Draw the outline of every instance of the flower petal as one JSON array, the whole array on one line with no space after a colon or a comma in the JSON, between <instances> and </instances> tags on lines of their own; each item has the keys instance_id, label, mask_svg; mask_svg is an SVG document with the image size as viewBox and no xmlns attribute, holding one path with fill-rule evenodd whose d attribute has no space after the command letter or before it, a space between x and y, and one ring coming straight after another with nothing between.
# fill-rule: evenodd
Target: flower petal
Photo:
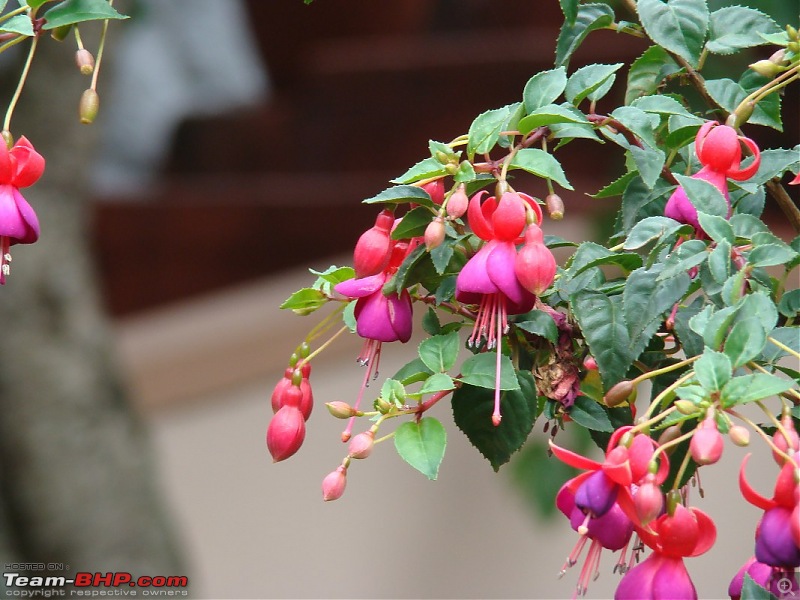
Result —
<instances>
[{"instance_id":1,"label":"flower petal","mask_svg":"<svg viewBox=\"0 0 800 600\"><path fill-rule=\"evenodd\" d=\"M751 454L749 452L743 459L740 469L739 476L739 485L741 493L745 500L757 507L763 510L767 510L776 506L775 502L760 495L751 487L745 478L745 468Z\"/></svg>"},{"instance_id":2,"label":"flower petal","mask_svg":"<svg viewBox=\"0 0 800 600\"><path fill-rule=\"evenodd\" d=\"M386 281L386 276L383 272L379 274L361 278L355 278L343 281L334 286L334 290L338 293L351 298L359 298L367 296L380 290Z\"/></svg>"},{"instance_id":3,"label":"flower petal","mask_svg":"<svg viewBox=\"0 0 800 600\"><path fill-rule=\"evenodd\" d=\"M8 237L14 240L25 238L28 231L28 225L20 211L17 198L18 192L13 186L7 184L5 185L0 185L0 236ZM26 210L31 208L28 205Z\"/></svg>"},{"instance_id":4,"label":"flower petal","mask_svg":"<svg viewBox=\"0 0 800 600\"><path fill-rule=\"evenodd\" d=\"M361 309L357 317L357 332L362 338L388 342L396 341L398 337L391 323L388 307L388 299L379 292L377 292L359 301Z\"/></svg>"},{"instance_id":5,"label":"flower petal","mask_svg":"<svg viewBox=\"0 0 800 600\"><path fill-rule=\"evenodd\" d=\"M412 305L410 296L407 290L403 290L402 295L393 294L388 297L388 308L389 320L392 327L398 340L404 343L410 339L412 331Z\"/></svg>"},{"instance_id":6,"label":"flower petal","mask_svg":"<svg viewBox=\"0 0 800 600\"><path fill-rule=\"evenodd\" d=\"M601 468L600 463L568 450L555 445L550 439L549 441L550 449L557 458L568 465L578 469L595 471Z\"/></svg>"},{"instance_id":7,"label":"flower petal","mask_svg":"<svg viewBox=\"0 0 800 600\"><path fill-rule=\"evenodd\" d=\"M31 185L37 181L41 176L45 167L45 158L35 150L30 142L22 135L10 151L15 163L15 169L12 178L11 183L17 187L26 187Z\"/></svg>"},{"instance_id":8,"label":"flower petal","mask_svg":"<svg viewBox=\"0 0 800 600\"><path fill-rule=\"evenodd\" d=\"M484 240L488 241L494 238L494 233L489 218L496 205L493 196L482 203L482 196L488 193L484 190L475 194L469 202L467 214L467 219L470 227L477 236Z\"/></svg>"},{"instance_id":9,"label":"flower petal","mask_svg":"<svg viewBox=\"0 0 800 600\"><path fill-rule=\"evenodd\" d=\"M457 277L456 284L456 297L460 302L473 303L480 303L480 297L475 301L475 296L465 296L465 294L476 294L481 295L497 293L498 289L489 276L486 263L491 251L490 243L484 246L473 256L466 263Z\"/></svg>"},{"instance_id":10,"label":"flower petal","mask_svg":"<svg viewBox=\"0 0 800 600\"><path fill-rule=\"evenodd\" d=\"M40 234L40 227L37 215L34 210L17 189L13 189L14 196L19 213L25 224L25 231L24 235L16 239L12 240L12 244L16 243L27 244L36 242Z\"/></svg>"}]
</instances>

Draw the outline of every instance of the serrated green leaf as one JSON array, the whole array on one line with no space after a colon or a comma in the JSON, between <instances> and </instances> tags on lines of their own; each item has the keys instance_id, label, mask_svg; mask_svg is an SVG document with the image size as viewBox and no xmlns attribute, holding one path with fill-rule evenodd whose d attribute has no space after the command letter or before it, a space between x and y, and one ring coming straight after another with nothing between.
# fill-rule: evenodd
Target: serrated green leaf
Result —
<instances>
[{"instance_id":1,"label":"serrated green leaf","mask_svg":"<svg viewBox=\"0 0 800 600\"><path fill-rule=\"evenodd\" d=\"M570 23L574 22L577 16L579 0L558 0L566 21Z\"/></svg>"},{"instance_id":2,"label":"serrated green leaf","mask_svg":"<svg viewBox=\"0 0 800 600\"><path fill-rule=\"evenodd\" d=\"M705 0L669 0L665 3L660 0L637 0L637 10L642 24L650 38L659 45L683 58L693 66L698 65L700 55L704 45L709 22L709 12Z\"/></svg>"},{"instance_id":3,"label":"serrated green leaf","mask_svg":"<svg viewBox=\"0 0 800 600\"><path fill-rule=\"evenodd\" d=\"M526 84L523 91L523 101L526 112L530 113L544 106L552 104L563 92L567 83L566 69L563 66L558 68L540 72L531 77Z\"/></svg>"},{"instance_id":4,"label":"serrated green leaf","mask_svg":"<svg viewBox=\"0 0 800 600\"><path fill-rule=\"evenodd\" d=\"M735 243L735 237L733 229L728 220L720 216L710 215L698 210L698 220L702 228L711 239L718 243L724 240L731 244Z\"/></svg>"},{"instance_id":5,"label":"serrated green leaf","mask_svg":"<svg viewBox=\"0 0 800 600\"><path fill-rule=\"evenodd\" d=\"M501 354L501 373L499 382L496 382L496 370L497 352L489 351L473 355L463 362L461 366L461 376L458 378L462 383L493 390L497 387L502 390L514 390L519 389L519 384L514 367L509 357Z\"/></svg>"},{"instance_id":6,"label":"serrated green leaf","mask_svg":"<svg viewBox=\"0 0 800 600\"><path fill-rule=\"evenodd\" d=\"M420 206L406 213L403 218L392 231L391 238L397 240L408 239L424 235L426 229L428 225L433 219L434 215L428 208Z\"/></svg>"},{"instance_id":7,"label":"serrated green leaf","mask_svg":"<svg viewBox=\"0 0 800 600\"><path fill-rule=\"evenodd\" d=\"M765 44L766 42L761 34L767 35L780 32L780 28L774 20L756 9L739 6L731 6L722 8L711 13L709 27L709 39L705 47L709 52L719 54L731 54L741 49Z\"/></svg>"},{"instance_id":8,"label":"serrated green leaf","mask_svg":"<svg viewBox=\"0 0 800 600\"><path fill-rule=\"evenodd\" d=\"M111 6L107 0L65 0L46 11L43 16L47 20L42 29L49 30L63 26L92 20L125 19L129 17L121 14Z\"/></svg>"},{"instance_id":9,"label":"serrated green leaf","mask_svg":"<svg viewBox=\"0 0 800 600\"><path fill-rule=\"evenodd\" d=\"M798 253L787 246L783 246L776 244L764 244L756 247L748 254L747 259L748 263L755 267L762 267L779 265L787 263L797 257Z\"/></svg>"},{"instance_id":10,"label":"serrated green leaf","mask_svg":"<svg viewBox=\"0 0 800 600\"><path fill-rule=\"evenodd\" d=\"M594 194L589 196L596 198L604 198L611 197L623 194L629 183L636 175L636 171L630 171L609 184Z\"/></svg>"},{"instance_id":11,"label":"serrated green leaf","mask_svg":"<svg viewBox=\"0 0 800 600\"><path fill-rule=\"evenodd\" d=\"M521 119L518 124L518 129L522 134L526 134L541 126L564 123L585 124L589 124L583 114L570 106L565 106L550 104L533 111L528 115Z\"/></svg>"},{"instance_id":12,"label":"serrated green leaf","mask_svg":"<svg viewBox=\"0 0 800 600\"><path fill-rule=\"evenodd\" d=\"M591 64L580 68L573 73L567 81L564 93L567 100L576 106L584 99L588 97L591 101L598 101L605 93L600 94L601 88L606 94L614 80L616 72L622 67L623 63L613 64Z\"/></svg>"},{"instance_id":13,"label":"serrated green leaf","mask_svg":"<svg viewBox=\"0 0 800 600\"><path fill-rule=\"evenodd\" d=\"M462 161L459 165L458 171L454 174L453 178L454 182L459 183L466 183L472 181L476 178L476 173L471 163L467 161Z\"/></svg>"},{"instance_id":14,"label":"serrated green leaf","mask_svg":"<svg viewBox=\"0 0 800 600\"><path fill-rule=\"evenodd\" d=\"M539 310L534 310L521 316L521 320L514 323L516 327L525 331L545 338L554 344L558 338L558 330L554 320L549 314Z\"/></svg>"},{"instance_id":15,"label":"serrated green leaf","mask_svg":"<svg viewBox=\"0 0 800 600\"><path fill-rule=\"evenodd\" d=\"M683 228L683 224L668 217L660 216L651 216L643 219L636 224L631 230L623 246L624 250L635 250L644 246L653 240L658 239L664 236L669 236Z\"/></svg>"},{"instance_id":16,"label":"serrated green leaf","mask_svg":"<svg viewBox=\"0 0 800 600\"><path fill-rule=\"evenodd\" d=\"M694 267L699 265L707 259L708 255L706 244L700 240L693 239L685 242L678 247L675 251L670 254L664 262L664 270L659 276L659 280L665 280L685 272Z\"/></svg>"},{"instance_id":17,"label":"serrated green leaf","mask_svg":"<svg viewBox=\"0 0 800 600\"><path fill-rule=\"evenodd\" d=\"M420 187L411 185L397 185L386 189L375 196L361 201L366 204L372 204L379 203L392 205L410 203L414 203L431 208L435 206L427 192Z\"/></svg>"},{"instance_id":18,"label":"serrated green leaf","mask_svg":"<svg viewBox=\"0 0 800 600\"><path fill-rule=\"evenodd\" d=\"M712 277L717 283L721 284L728 280L731 274L731 244L725 240L721 240L714 249L710 252L707 264Z\"/></svg>"},{"instance_id":19,"label":"serrated green leaf","mask_svg":"<svg viewBox=\"0 0 800 600\"><path fill-rule=\"evenodd\" d=\"M683 296L689 288L691 282L689 277L684 273L665 281L658 280L663 267L659 265L651 269L640 268L632 272L627 280L623 294L623 315L628 329L629 341L629 355L634 360L639 357L660 325L663 317Z\"/></svg>"},{"instance_id":20,"label":"serrated green leaf","mask_svg":"<svg viewBox=\"0 0 800 600\"><path fill-rule=\"evenodd\" d=\"M454 159L458 159L460 152L454 151L452 147L444 143L433 140L429 140L428 145L431 156L439 161L438 155L443 155L448 160L440 161L445 164Z\"/></svg>"},{"instance_id":21,"label":"serrated green leaf","mask_svg":"<svg viewBox=\"0 0 800 600\"><path fill-rule=\"evenodd\" d=\"M321 291L326 294L330 295L333 291L333 287L337 284L355 277L355 270L351 267L341 267L331 266L322 273L309 268L310 273L318 276L312 287Z\"/></svg>"},{"instance_id":22,"label":"serrated green leaf","mask_svg":"<svg viewBox=\"0 0 800 600\"><path fill-rule=\"evenodd\" d=\"M436 335L425 340L419 345L419 354L420 358L429 369L435 373L440 372L445 372L452 368L457 360L460 346L459 333L455 331L444 335Z\"/></svg>"},{"instance_id":23,"label":"serrated green leaf","mask_svg":"<svg viewBox=\"0 0 800 600\"><path fill-rule=\"evenodd\" d=\"M610 433L615 430L605 410L595 401L585 396L578 396L568 412L573 421L582 426L595 431L600 431Z\"/></svg>"},{"instance_id":24,"label":"serrated green leaf","mask_svg":"<svg viewBox=\"0 0 800 600\"><path fill-rule=\"evenodd\" d=\"M632 102L631 106L648 113L664 115L677 115L694 120L702 121L693 115L679 102L673 97L662 95L650 95L641 97Z\"/></svg>"},{"instance_id":25,"label":"serrated green leaf","mask_svg":"<svg viewBox=\"0 0 800 600\"><path fill-rule=\"evenodd\" d=\"M789 380L774 375L763 373L752 374L734 377L727 382L722 389L721 399L724 408L759 400L785 392L793 387L793 383Z\"/></svg>"},{"instance_id":26,"label":"serrated green leaf","mask_svg":"<svg viewBox=\"0 0 800 600\"><path fill-rule=\"evenodd\" d=\"M726 383L731 379L732 373L732 363L729 357L725 354L710 349L706 349L702 356L695 362L693 366L697 380L704 388L710 392L722 390Z\"/></svg>"},{"instance_id":27,"label":"serrated green leaf","mask_svg":"<svg viewBox=\"0 0 800 600\"><path fill-rule=\"evenodd\" d=\"M320 290L311 288L302 288L294 293L280 305L280 309L288 309L298 314L304 315L309 314L322 306L327 302L327 298Z\"/></svg>"},{"instance_id":28,"label":"serrated green leaf","mask_svg":"<svg viewBox=\"0 0 800 600\"><path fill-rule=\"evenodd\" d=\"M399 455L410 465L432 480L437 478L440 465L443 458L446 446L446 430L440 422L433 417L424 417L419 422L411 421L403 423L395 432L394 439L395 447Z\"/></svg>"},{"instance_id":29,"label":"serrated green leaf","mask_svg":"<svg viewBox=\"0 0 800 600\"><path fill-rule=\"evenodd\" d=\"M580 291L572 296L571 301L574 315L597 363L606 391L623 378L633 360L628 351L630 340L624 317L621 297L609 297L602 293L590 291Z\"/></svg>"},{"instance_id":30,"label":"serrated green leaf","mask_svg":"<svg viewBox=\"0 0 800 600\"><path fill-rule=\"evenodd\" d=\"M666 156L664 152L659 149L646 147L642 148L635 146L631 146L630 153L638 170L643 182L649 189L653 189L657 180L659 177L666 162Z\"/></svg>"},{"instance_id":31,"label":"serrated green leaf","mask_svg":"<svg viewBox=\"0 0 800 600\"><path fill-rule=\"evenodd\" d=\"M449 242L451 240L446 240L445 242L434 248L430 252L431 261L438 275L443 275L446 271L455 252L454 244Z\"/></svg>"},{"instance_id":32,"label":"serrated green leaf","mask_svg":"<svg viewBox=\"0 0 800 600\"><path fill-rule=\"evenodd\" d=\"M450 376L445 373L435 373L425 381L420 391L421 394L430 394L455 389L455 382Z\"/></svg>"},{"instance_id":33,"label":"serrated green leaf","mask_svg":"<svg viewBox=\"0 0 800 600\"><path fill-rule=\"evenodd\" d=\"M782 296L778 305L779 312L785 316L790 317L794 317L800 314L800 289L793 289L785 292Z\"/></svg>"},{"instance_id":34,"label":"serrated green leaf","mask_svg":"<svg viewBox=\"0 0 800 600\"><path fill-rule=\"evenodd\" d=\"M14 16L0 24L0 32L15 33L25 36L33 36L34 34L31 18L26 14L22 14Z\"/></svg>"},{"instance_id":35,"label":"serrated green leaf","mask_svg":"<svg viewBox=\"0 0 800 600\"><path fill-rule=\"evenodd\" d=\"M729 209L728 205L723 195L716 186L704 180L678 174L674 174L689 200L698 211L711 215L723 217L727 217Z\"/></svg>"},{"instance_id":36,"label":"serrated green leaf","mask_svg":"<svg viewBox=\"0 0 800 600\"><path fill-rule=\"evenodd\" d=\"M396 179L391 180L392 183L401 184L407 184L433 177L442 176L446 175L445 166L435 159L430 157L418 162Z\"/></svg>"},{"instance_id":37,"label":"serrated green leaf","mask_svg":"<svg viewBox=\"0 0 800 600\"><path fill-rule=\"evenodd\" d=\"M591 124L575 123L554 123L549 126L552 137L560 140L559 144L555 147L556 150L565 144L575 139L587 139L602 143L604 142L596 135L594 128Z\"/></svg>"},{"instance_id":38,"label":"serrated green leaf","mask_svg":"<svg viewBox=\"0 0 800 600\"><path fill-rule=\"evenodd\" d=\"M655 129L659 124L659 119L657 115L649 114L638 108L631 106L622 106L615 109L610 115L638 137L643 143L651 148L657 148L657 144L655 138Z\"/></svg>"},{"instance_id":39,"label":"serrated green leaf","mask_svg":"<svg viewBox=\"0 0 800 600\"><path fill-rule=\"evenodd\" d=\"M723 351L730 359L734 368L741 366L758 356L766 345L766 334L758 319L752 317L736 322L724 342Z\"/></svg>"},{"instance_id":40,"label":"serrated green leaf","mask_svg":"<svg viewBox=\"0 0 800 600\"><path fill-rule=\"evenodd\" d=\"M746 214L736 214L731 217L729 221L733 229L736 236L745 239L750 239L752 235L758 232L764 232L768 231L767 226L759 218Z\"/></svg>"},{"instance_id":41,"label":"serrated green leaf","mask_svg":"<svg viewBox=\"0 0 800 600\"><path fill-rule=\"evenodd\" d=\"M764 359L769 362L775 362L787 355L786 351L774 344L771 340L775 340L796 352L800 352L800 327L796 326L792 327L781 327L775 328L771 331L769 336L770 340L763 352Z\"/></svg>"},{"instance_id":42,"label":"serrated green leaf","mask_svg":"<svg viewBox=\"0 0 800 600\"><path fill-rule=\"evenodd\" d=\"M422 325L425 332L432 336L438 335L441 331L441 325L438 314L434 308L429 306L422 320Z\"/></svg>"},{"instance_id":43,"label":"serrated green leaf","mask_svg":"<svg viewBox=\"0 0 800 600\"><path fill-rule=\"evenodd\" d=\"M402 366L391 378L398 381L402 384L407 386L420 381L426 381L433 373L423 362L420 358L416 358Z\"/></svg>"},{"instance_id":44,"label":"serrated green leaf","mask_svg":"<svg viewBox=\"0 0 800 600\"><path fill-rule=\"evenodd\" d=\"M498 426L493 426L492 417L494 402L494 390L464 384L454 392L451 404L455 423L471 442L490 463L495 471L508 461L513 453L520 449L528 437L539 412L535 382L531 372L519 372L520 389L502 392L500 399L502 420Z\"/></svg>"},{"instance_id":45,"label":"serrated green leaf","mask_svg":"<svg viewBox=\"0 0 800 600\"><path fill-rule=\"evenodd\" d=\"M706 81L706 89L711 97L728 112L733 112L736 108L748 95L751 91L744 88L737 82L725 78ZM771 127L779 131L783 131L780 113L780 102L778 94L769 94L756 104L752 114L748 120L749 123Z\"/></svg>"},{"instance_id":46,"label":"serrated green leaf","mask_svg":"<svg viewBox=\"0 0 800 600\"><path fill-rule=\"evenodd\" d=\"M555 65L560 66L567 66L572 55L590 32L599 29L607 27L614 22L614 11L608 4L600 3L591 3L578 5L576 18L572 22L566 21L560 30L556 46L556 54Z\"/></svg>"},{"instance_id":47,"label":"serrated green leaf","mask_svg":"<svg viewBox=\"0 0 800 600\"><path fill-rule=\"evenodd\" d=\"M662 84L665 77L679 70L678 66L664 49L659 46L652 46L632 63L628 73L627 86L625 97L625 104L630 104L637 98L655 93Z\"/></svg>"},{"instance_id":48,"label":"serrated green leaf","mask_svg":"<svg viewBox=\"0 0 800 600\"><path fill-rule=\"evenodd\" d=\"M751 193L756 192L762 184L775 177L780 177L787 171L796 172L800 166L800 144L791 149L780 148L772 149L768 149L761 152L761 162L757 171L751 178L743 182L737 182L737 185Z\"/></svg>"},{"instance_id":49,"label":"serrated green leaf","mask_svg":"<svg viewBox=\"0 0 800 600\"><path fill-rule=\"evenodd\" d=\"M778 600L771 592L757 583L746 571L744 574L740 596L740 600Z\"/></svg>"},{"instance_id":50,"label":"serrated green leaf","mask_svg":"<svg viewBox=\"0 0 800 600\"><path fill-rule=\"evenodd\" d=\"M520 168L537 176L550 179L569 191L574 189L567 179L559 162L549 153L537 148L525 148L518 151L514 157L510 165L511 168Z\"/></svg>"},{"instance_id":51,"label":"serrated green leaf","mask_svg":"<svg viewBox=\"0 0 800 600\"><path fill-rule=\"evenodd\" d=\"M490 110L480 114L472 123L469 128L467 150L469 156L487 153L497 144L501 132L512 111L512 107L516 111L517 105L510 105L498 109Z\"/></svg>"}]
</instances>

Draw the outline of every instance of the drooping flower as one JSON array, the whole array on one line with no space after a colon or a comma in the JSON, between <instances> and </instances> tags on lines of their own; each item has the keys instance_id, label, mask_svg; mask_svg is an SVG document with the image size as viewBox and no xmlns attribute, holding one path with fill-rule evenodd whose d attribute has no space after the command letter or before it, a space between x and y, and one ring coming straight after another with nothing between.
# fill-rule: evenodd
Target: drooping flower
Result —
<instances>
[{"instance_id":1,"label":"drooping flower","mask_svg":"<svg viewBox=\"0 0 800 600\"><path fill-rule=\"evenodd\" d=\"M644 543L653 550L652 554L625 574L616 589L614 600L659 600L663 599L680 600L697 598L696 590L683 562L684 557L697 556L704 553L713 546L716 538L716 528L710 517L698 509L677 504L670 515L669 511L651 523L648 528L637 528L637 532Z\"/></svg>"},{"instance_id":2,"label":"drooping flower","mask_svg":"<svg viewBox=\"0 0 800 600\"><path fill-rule=\"evenodd\" d=\"M695 151L703 167L693 177L710 183L720 190L728 204L728 216L730 216L730 203L727 182L728 178L738 181L743 181L753 176L760 166L760 151L754 141L744 136L739 136L735 129L726 125L721 125L713 121L708 121L701 126L695 138ZM702 231L698 219L696 208L689 199L682 186L679 186L668 199L664 212L665 216L691 225L698 231ZM745 144L754 156L754 160L748 167L740 168L742 156L740 142Z\"/></svg>"},{"instance_id":3,"label":"drooping flower","mask_svg":"<svg viewBox=\"0 0 800 600\"><path fill-rule=\"evenodd\" d=\"M800 586L793 570L781 569L759 562L753 555L739 570L730 583L728 591L731 600L740 600L745 575L750 576L756 584L767 590L775 596L789 598L797 595L800 590Z\"/></svg>"},{"instance_id":4,"label":"drooping flower","mask_svg":"<svg viewBox=\"0 0 800 600\"><path fill-rule=\"evenodd\" d=\"M4 284L6 276L10 273L10 246L17 244L29 244L37 241L40 231L38 219L33 209L20 193L19 188L27 187L35 183L43 173L45 160L23 135L10 150L3 143L0 149L0 284Z\"/></svg>"},{"instance_id":5,"label":"drooping flower","mask_svg":"<svg viewBox=\"0 0 800 600\"><path fill-rule=\"evenodd\" d=\"M690 444L690 450L693 460L699 465L707 465L716 463L720 458L723 451L724 444L724 440L718 428L712 412L707 418L700 422L693 435Z\"/></svg>"},{"instance_id":6,"label":"drooping flower","mask_svg":"<svg viewBox=\"0 0 800 600\"><path fill-rule=\"evenodd\" d=\"M366 340L358 359L361 364L367 367L363 382L353 408L357 411L370 377L377 377L382 343L398 341L405 343L410 339L412 331L412 302L408 291L394 292L387 295L383 294L383 287L397 270L409 252L409 244L405 242L393 242L390 259L382 272L374 275L347 280L334 286L335 291L356 301L354 312L357 334ZM351 417L342 436L343 441L349 440L354 421Z\"/></svg>"},{"instance_id":7,"label":"drooping flower","mask_svg":"<svg viewBox=\"0 0 800 600\"><path fill-rule=\"evenodd\" d=\"M273 390L271 397L271 405L274 413L278 411L285 403L295 403L294 400L289 401L289 396L300 393L299 407L306 421L309 418L313 408L313 394L309 379L311 368L311 363L304 361L299 367L287 367L282 378L278 382Z\"/></svg>"},{"instance_id":8,"label":"drooping flower","mask_svg":"<svg viewBox=\"0 0 800 600\"><path fill-rule=\"evenodd\" d=\"M508 315L525 313L533 308L536 298L534 294L524 287L518 278L515 269L517 254L516 245L526 225L526 212L531 209L541 223L541 210L533 200L513 192L505 192L498 202L494 197L481 200L486 191L478 192L470 201L466 217L474 233L486 242L475 255L469 259L457 277L455 297L460 303L478 305L474 328L467 344L476 348L485 339L487 349L497 349L497 377L498 383L495 387L495 405L492 419L495 426L500 424L500 394L499 383L501 359L500 341L508 329Z\"/></svg>"}]
</instances>

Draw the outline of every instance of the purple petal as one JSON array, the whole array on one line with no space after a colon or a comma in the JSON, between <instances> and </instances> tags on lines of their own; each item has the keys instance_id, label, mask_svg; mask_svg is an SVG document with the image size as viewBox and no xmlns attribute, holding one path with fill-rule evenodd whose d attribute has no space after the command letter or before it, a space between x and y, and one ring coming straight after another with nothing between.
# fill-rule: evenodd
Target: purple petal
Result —
<instances>
[{"instance_id":1,"label":"purple petal","mask_svg":"<svg viewBox=\"0 0 800 600\"><path fill-rule=\"evenodd\" d=\"M755 556L758 561L774 567L793 568L800 566L800 549L795 543L791 533L791 510L780 505L765 512L759 525L756 540Z\"/></svg>"},{"instance_id":2,"label":"purple petal","mask_svg":"<svg viewBox=\"0 0 800 600\"><path fill-rule=\"evenodd\" d=\"M402 295L393 294L388 297L388 311L390 323L398 340L404 343L410 339L412 331L412 305L410 296L406 290L403 290Z\"/></svg>"},{"instance_id":3,"label":"purple petal","mask_svg":"<svg viewBox=\"0 0 800 600\"><path fill-rule=\"evenodd\" d=\"M618 504L615 503L607 513L601 517L590 519L588 526L588 535L592 538L597 540L603 547L613 551L623 548L628 542L633 532L633 524L630 519L626 516Z\"/></svg>"},{"instance_id":4,"label":"purple petal","mask_svg":"<svg viewBox=\"0 0 800 600\"><path fill-rule=\"evenodd\" d=\"M459 302L474 304L479 304L482 295L497 293L498 289L489 277L486 264L492 249L492 241L485 245L472 257L466 263L457 277L456 284L456 297Z\"/></svg>"},{"instance_id":5,"label":"purple petal","mask_svg":"<svg viewBox=\"0 0 800 600\"><path fill-rule=\"evenodd\" d=\"M614 504L617 498L618 488L616 484L602 471L597 471L585 480L577 489L575 495L575 503L585 514L590 514L594 517L600 517L606 514Z\"/></svg>"},{"instance_id":6,"label":"purple petal","mask_svg":"<svg viewBox=\"0 0 800 600\"><path fill-rule=\"evenodd\" d=\"M396 341L398 339L390 320L388 305L388 300L381 292L377 292L369 296L358 301L360 308L359 313L356 318L357 322L357 333L363 338L376 340L384 342Z\"/></svg>"},{"instance_id":7,"label":"purple petal","mask_svg":"<svg viewBox=\"0 0 800 600\"><path fill-rule=\"evenodd\" d=\"M14 241L25 238L28 233L28 225L20 210L16 196L20 195L12 185L0 185L0 236L9 237ZM26 211L34 212L23 198L23 201L27 207ZM36 221L36 226L38 230L38 221Z\"/></svg>"},{"instance_id":8,"label":"purple petal","mask_svg":"<svg viewBox=\"0 0 800 600\"><path fill-rule=\"evenodd\" d=\"M620 581L614 596L615 600L697 600L697 593L681 558L666 557L657 553L654 553L645 560L631 569Z\"/></svg>"},{"instance_id":9,"label":"purple petal","mask_svg":"<svg viewBox=\"0 0 800 600\"><path fill-rule=\"evenodd\" d=\"M634 567L623 576L618 585L615 592L614 600L648 600L653 598L652 593L653 580L659 568L659 555L654 553L646 559Z\"/></svg>"},{"instance_id":10,"label":"purple petal","mask_svg":"<svg viewBox=\"0 0 800 600\"><path fill-rule=\"evenodd\" d=\"M689 224L698 229L700 228L696 209L687 196L683 188L679 186L673 193L668 200L664 210L664 215L681 223Z\"/></svg>"},{"instance_id":11,"label":"purple petal","mask_svg":"<svg viewBox=\"0 0 800 600\"><path fill-rule=\"evenodd\" d=\"M492 282L515 306L523 303L525 289L520 284L515 272L516 249L512 242L493 242L488 243L487 247L492 247L487 259L486 266L488 275Z\"/></svg>"},{"instance_id":12,"label":"purple petal","mask_svg":"<svg viewBox=\"0 0 800 600\"><path fill-rule=\"evenodd\" d=\"M562 486L557 495L556 500L556 506L564 515L571 519L573 511L575 508L574 493L569 487L572 481L570 480Z\"/></svg>"},{"instance_id":13,"label":"purple petal","mask_svg":"<svg viewBox=\"0 0 800 600\"><path fill-rule=\"evenodd\" d=\"M26 230L24 235L11 243L18 243L27 244L36 242L39 239L40 229L38 218L34 210L15 187L13 191L19 213L25 223Z\"/></svg>"},{"instance_id":14,"label":"purple petal","mask_svg":"<svg viewBox=\"0 0 800 600\"><path fill-rule=\"evenodd\" d=\"M381 289L386 280L386 273L379 273L379 274L361 278L354 278L339 283L334 286L334 290L338 293L351 298L359 298L367 296Z\"/></svg>"}]
</instances>

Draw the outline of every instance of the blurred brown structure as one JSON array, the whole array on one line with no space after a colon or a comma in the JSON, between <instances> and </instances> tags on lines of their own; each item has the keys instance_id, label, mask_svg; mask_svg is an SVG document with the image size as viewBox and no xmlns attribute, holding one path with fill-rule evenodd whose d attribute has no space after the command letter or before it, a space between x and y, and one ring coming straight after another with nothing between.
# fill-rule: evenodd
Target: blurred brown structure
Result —
<instances>
[{"instance_id":1,"label":"blurred brown structure","mask_svg":"<svg viewBox=\"0 0 800 600\"><path fill-rule=\"evenodd\" d=\"M557 2L504 0L501 10L492 0L397 0L386 4L363 0L319 0L308 6L297 0L274 2L248 1L257 40L275 89L269 102L251 111L185 122L178 135L160 185L149 197L118 203L102 197L95 204L97 254L109 309L116 315L127 314L256 278L293 266L313 264L316 258L347 251L362 230L371 224L374 212L357 204L388 186L389 180L426 155L428 138L447 141L465 132L477 113L519 100L523 86L533 72L552 67L554 42L562 19ZM602 152L590 144L577 143L558 153L577 192L564 194L568 211L591 210L610 214L608 201L597 203L586 197L621 172L622 153ZM571 70L589 62L631 61L645 49L643 41L606 30L593 33L572 59ZM618 99L610 96L598 109L611 108ZM541 195L541 182L533 183L532 192Z\"/></svg>"}]
</instances>

